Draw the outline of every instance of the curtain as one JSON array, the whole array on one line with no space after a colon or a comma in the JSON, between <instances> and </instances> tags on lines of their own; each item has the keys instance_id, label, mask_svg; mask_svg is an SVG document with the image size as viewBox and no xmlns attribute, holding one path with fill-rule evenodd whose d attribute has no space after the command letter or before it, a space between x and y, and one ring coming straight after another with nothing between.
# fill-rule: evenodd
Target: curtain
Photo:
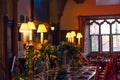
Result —
<instances>
[{"instance_id":1,"label":"curtain","mask_svg":"<svg viewBox=\"0 0 120 80\"><path fill-rule=\"evenodd\" d=\"M89 48L90 43L89 34L89 27L87 23L88 23L87 20L87 18L82 16L80 16L78 17L79 25L79 29L83 36L83 38L81 38L81 43L80 41L81 47L81 52L84 52L84 55L87 55L88 54L90 49L89 50L90 46Z\"/></svg>"}]
</instances>

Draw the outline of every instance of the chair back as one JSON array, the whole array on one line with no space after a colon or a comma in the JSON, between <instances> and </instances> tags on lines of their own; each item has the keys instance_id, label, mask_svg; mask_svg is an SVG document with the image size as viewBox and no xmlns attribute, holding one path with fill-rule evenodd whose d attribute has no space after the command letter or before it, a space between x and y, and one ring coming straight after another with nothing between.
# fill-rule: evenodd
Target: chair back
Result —
<instances>
[{"instance_id":1,"label":"chair back","mask_svg":"<svg viewBox=\"0 0 120 80\"><path fill-rule=\"evenodd\" d=\"M100 67L101 66L97 65L95 76L94 75L94 80L99 80L99 73Z\"/></svg>"}]
</instances>

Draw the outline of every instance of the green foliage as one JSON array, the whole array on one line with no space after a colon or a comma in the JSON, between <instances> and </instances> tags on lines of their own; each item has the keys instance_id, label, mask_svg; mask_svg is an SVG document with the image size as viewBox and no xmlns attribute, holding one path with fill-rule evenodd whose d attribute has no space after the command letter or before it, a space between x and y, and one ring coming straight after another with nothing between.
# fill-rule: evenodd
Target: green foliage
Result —
<instances>
[{"instance_id":1,"label":"green foliage","mask_svg":"<svg viewBox=\"0 0 120 80\"><path fill-rule=\"evenodd\" d=\"M39 49L38 49L33 46L29 46L28 51L27 49L25 56L26 62L25 66L26 64L26 72L28 72L29 64L30 66L30 61L32 61L32 67L34 72L35 72L40 68L41 62L41 61L45 61L46 59L46 55L48 55L49 59L49 60L53 60L57 58L55 54L56 48L55 46L49 43L43 43L45 44L40 44L42 47Z\"/></svg>"},{"instance_id":2,"label":"green foliage","mask_svg":"<svg viewBox=\"0 0 120 80\"><path fill-rule=\"evenodd\" d=\"M26 68L26 73L28 73L28 69L30 64L30 61L32 61L32 67L35 72L38 68L39 67L36 67L37 60L40 60L41 54L41 52L33 46L29 46L29 48L27 50L25 55L24 56L26 60L25 64Z\"/></svg>"},{"instance_id":3,"label":"green foliage","mask_svg":"<svg viewBox=\"0 0 120 80\"><path fill-rule=\"evenodd\" d=\"M27 80L25 76L21 75L14 77L14 80Z\"/></svg>"},{"instance_id":4,"label":"green foliage","mask_svg":"<svg viewBox=\"0 0 120 80\"><path fill-rule=\"evenodd\" d=\"M59 56L63 56L65 54L70 58L74 56L79 52L79 49L74 43L62 42L57 46L57 52L61 55Z\"/></svg>"},{"instance_id":5,"label":"green foliage","mask_svg":"<svg viewBox=\"0 0 120 80\"><path fill-rule=\"evenodd\" d=\"M42 44L42 49L40 49L41 54L42 56L42 60L46 60L46 54L48 54L50 59L52 59L52 60L56 58L57 58L55 54L56 52L56 46L49 43L44 43L46 44Z\"/></svg>"}]
</instances>

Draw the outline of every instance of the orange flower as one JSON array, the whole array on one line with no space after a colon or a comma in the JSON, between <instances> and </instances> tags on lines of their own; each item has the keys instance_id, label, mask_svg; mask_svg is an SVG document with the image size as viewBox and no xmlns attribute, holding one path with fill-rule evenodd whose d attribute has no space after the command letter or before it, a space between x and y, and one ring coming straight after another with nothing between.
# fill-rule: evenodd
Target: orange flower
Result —
<instances>
[{"instance_id":1,"label":"orange flower","mask_svg":"<svg viewBox=\"0 0 120 80\"><path fill-rule=\"evenodd\" d=\"M20 77L20 80L24 80L24 79Z\"/></svg>"},{"instance_id":2,"label":"orange flower","mask_svg":"<svg viewBox=\"0 0 120 80\"><path fill-rule=\"evenodd\" d=\"M34 47L37 49L41 49L42 48L42 44L40 43L34 43Z\"/></svg>"}]
</instances>

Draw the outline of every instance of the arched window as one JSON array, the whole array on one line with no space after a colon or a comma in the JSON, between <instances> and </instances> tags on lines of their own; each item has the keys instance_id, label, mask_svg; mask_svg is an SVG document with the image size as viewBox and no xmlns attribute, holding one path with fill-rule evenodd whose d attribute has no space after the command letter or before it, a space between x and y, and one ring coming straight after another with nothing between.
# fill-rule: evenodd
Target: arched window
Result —
<instances>
[{"instance_id":1,"label":"arched window","mask_svg":"<svg viewBox=\"0 0 120 80\"><path fill-rule=\"evenodd\" d=\"M88 21L89 27L89 31L90 47L90 52L119 52L120 50L120 17L113 17L109 18L108 16L108 18L106 17L102 18L104 17L100 17L98 18L90 18Z\"/></svg>"}]
</instances>

